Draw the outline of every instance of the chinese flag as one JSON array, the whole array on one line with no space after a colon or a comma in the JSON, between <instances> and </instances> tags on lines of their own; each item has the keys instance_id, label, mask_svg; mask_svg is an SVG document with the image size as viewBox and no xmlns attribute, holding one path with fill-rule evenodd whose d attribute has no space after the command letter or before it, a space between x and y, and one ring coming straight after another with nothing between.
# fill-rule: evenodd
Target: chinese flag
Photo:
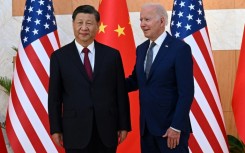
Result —
<instances>
[{"instance_id":1,"label":"chinese flag","mask_svg":"<svg viewBox=\"0 0 245 153\"><path fill-rule=\"evenodd\" d=\"M0 153L7 153L7 151L5 143L3 136L1 126L0 129Z\"/></svg>"},{"instance_id":2,"label":"chinese flag","mask_svg":"<svg viewBox=\"0 0 245 153\"><path fill-rule=\"evenodd\" d=\"M245 27L244 25L244 30L242 43L241 47L239 60L236 77L233 94L232 105L234 115L237 129L239 137L243 142L244 144L245 142L245 110L244 112L245 104L245 93L244 95L245 88Z\"/></svg>"},{"instance_id":3,"label":"chinese flag","mask_svg":"<svg viewBox=\"0 0 245 153\"><path fill-rule=\"evenodd\" d=\"M126 77L132 72L135 62L135 45L129 16L127 7L126 0L100 0L99 10L101 17L101 21L99 31L97 35L96 40L104 44L114 48L120 51L122 58ZM140 153L139 132L139 111L138 92L134 92L130 94L130 101L131 117L132 131L128 135L126 139L123 143L119 145L117 153Z\"/></svg>"}]
</instances>

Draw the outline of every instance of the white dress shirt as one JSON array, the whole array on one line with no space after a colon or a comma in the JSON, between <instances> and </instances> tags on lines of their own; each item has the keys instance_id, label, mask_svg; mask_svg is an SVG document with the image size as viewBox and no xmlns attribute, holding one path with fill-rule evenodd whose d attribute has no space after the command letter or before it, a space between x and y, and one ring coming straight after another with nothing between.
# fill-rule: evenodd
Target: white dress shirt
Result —
<instances>
[{"instance_id":1,"label":"white dress shirt","mask_svg":"<svg viewBox=\"0 0 245 153\"><path fill-rule=\"evenodd\" d=\"M153 58L152 63L153 63L156 56L161 46L167 35L166 31L165 31L154 41L156 44L153 48ZM144 63L144 69L145 69L147 57L147 52L146 55ZM149 48L151 43L153 42L151 40L149 45L148 49Z\"/></svg>"},{"instance_id":2,"label":"white dress shirt","mask_svg":"<svg viewBox=\"0 0 245 153\"><path fill-rule=\"evenodd\" d=\"M92 70L93 71L94 71L94 67L95 53L94 41L87 47L89 50L89 51L88 55ZM85 48L81 45L75 40L75 44L77 48L78 52L83 63L84 63L84 53L81 51Z\"/></svg>"}]
</instances>

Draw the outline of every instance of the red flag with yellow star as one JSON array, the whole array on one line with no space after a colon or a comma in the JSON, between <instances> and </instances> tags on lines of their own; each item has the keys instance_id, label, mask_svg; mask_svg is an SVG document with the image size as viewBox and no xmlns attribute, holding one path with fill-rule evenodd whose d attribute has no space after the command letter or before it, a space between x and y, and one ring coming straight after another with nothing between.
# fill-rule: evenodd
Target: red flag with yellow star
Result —
<instances>
[{"instance_id":1,"label":"red flag with yellow star","mask_svg":"<svg viewBox=\"0 0 245 153\"><path fill-rule=\"evenodd\" d=\"M0 153L7 153L6 145L4 139L2 132L2 131L1 127L2 128L0 125Z\"/></svg>"},{"instance_id":2,"label":"red flag with yellow star","mask_svg":"<svg viewBox=\"0 0 245 153\"><path fill-rule=\"evenodd\" d=\"M126 76L130 75L133 68L135 61L135 45L131 26L130 21L126 0L100 0L99 10L101 17L101 21L99 31L96 37L96 40L102 43L119 50L122 57L125 73ZM140 153L139 118L139 111L138 92L130 93L130 101L131 117L132 131L128 135L126 139L123 143L119 145L117 153Z\"/></svg>"}]
</instances>

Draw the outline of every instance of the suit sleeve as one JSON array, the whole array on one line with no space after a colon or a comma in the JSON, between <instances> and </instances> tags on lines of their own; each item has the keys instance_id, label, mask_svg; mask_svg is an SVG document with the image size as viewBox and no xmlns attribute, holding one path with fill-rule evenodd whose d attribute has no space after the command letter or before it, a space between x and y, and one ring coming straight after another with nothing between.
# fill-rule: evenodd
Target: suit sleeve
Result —
<instances>
[{"instance_id":1,"label":"suit sleeve","mask_svg":"<svg viewBox=\"0 0 245 153\"><path fill-rule=\"evenodd\" d=\"M129 92L133 91L138 90L138 82L136 72L136 63L135 65L131 75L128 76L128 78L126 78L126 88L127 92ZM136 53L136 57L137 59L137 55Z\"/></svg>"},{"instance_id":2,"label":"suit sleeve","mask_svg":"<svg viewBox=\"0 0 245 153\"><path fill-rule=\"evenodd\" d=\"M186 126L190 126L189 123L189 114L194 95L194 88L193 69L193 65L191 49L189 45L185 44L180 49L176 58L175 70L176 76L177 85L179 98L177 102L175 113L173 119L171 126L172 127L182 131L188 127Z\"/></svg>"},{"instance_id":3,"label":"suit sleeve","mask_svg":"<svg viewBox=\"0 0 245 153\"><path fill-rule=\"evenodd\" d=\"M125 76L122 61L121 57L119 52L118 51L117 58L117 64L116 62L117 68L117 99L118 103L119 119L118 123L119 126L119 130L124 130L131 131L130 113L129 100L128 93L127 95L125 84Z\"/></svg>"},{"instance_id":4,"label":"suit sleeve","mask_svg":"<svg viewBox=\"0 0 245 153\"><path fill-rule=\"evenodd\" d=\"M62 133L62 121L61 117L62 113L62 98L61 94L62 90L62 85L60 72L59 67L58 60L56 56L55 52L54 52L51 57L50 64L50 78L49 82L48 101L48 111L50 126L50 132L51 134L58 133Z\"/></svg>"}]
</instances>

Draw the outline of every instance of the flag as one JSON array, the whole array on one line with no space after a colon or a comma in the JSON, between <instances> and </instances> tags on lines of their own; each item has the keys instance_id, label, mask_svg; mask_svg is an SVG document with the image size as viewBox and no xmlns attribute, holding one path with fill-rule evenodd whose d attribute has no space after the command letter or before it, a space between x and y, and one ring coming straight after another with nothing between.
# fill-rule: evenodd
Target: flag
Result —
<instances>
[{"instance_id":1,"label":"flag","mask_svg":"<svg viewBox=\"0 0 245 153\"><path fill-rule=\"evenodd\" d=\"M61 148L56 147L52 141L49 132L49 125L47 104L48 98L49 70L50 56L52 52L60 47L57 30L56 20L55 19L52 0L27 0L25 5L20 37L20 42L16 59L9 101L6 120L6 127L7 135L14 152L22 153L23 152L62 152Z\"/></svg>"},{"instance_id":2,"label":"flag","mask_svg":"<svg viewBox=\"0 0 245 153\"><path fill-rule=\"evenodd\" d=\"M125 73L127 77L131 72L135 63L136 54L135 51L135 46L129 15L126 0L119 0L115 1L107 0L100 0L99 10L101 17L101 21L98 34L97 33L96 40L104 44L119 50L122 57ZM139 111L138 92L134 92L129 94L130 100L131 117L132 131L128 135L125 141L121 144L119 146L117 150L118 153L139 153L140 151L139 118Z\"/></svg>"},{"instance_id":3,"label":"flag","mask_svg":"<svg viewBox=\"0 0 245 153\"><path fill-rule=\"evenodd\" d=\"M184 41L190 45L192 50L193 60L194 81L195 91L193 103L191 109L190 116L193 133L190 137L189 142L189 147L190 151L195 153L204 152L226 153L229 152L227 142L226 129L225 129L223 113L221 105L216 75L210 42L208 32L204 10L202 0L184 0L174 0L173 8L170 27L172 35Z\"/></svg>"},{"instance_id":4,"label":"flag","mask_svg":"<svg viewBox=\"0 0 245 153\"><path fill-rule=\"evenodd\" d=\"M2 131L2 126L0 126L0 130L1 128L0 133L0 153L7 153L6 145L4 139Z\"/></svg>"},{"instance_id":5,"label":"flag","mask_svg":"<svg viewBox=\"0 0 245 153\"><path fill-rule=\"evenodd\" d=\"M239 137L243 142L244 144L245 142L245 110L244 112L245 106L245 97L243 92L245 91L245 51L245 27L244 25L244 29L242 42L241 47L239 60L236 77L233 94L232 102L233 114L234 112L235 121Z\"/></svg>"}]
</instances>

